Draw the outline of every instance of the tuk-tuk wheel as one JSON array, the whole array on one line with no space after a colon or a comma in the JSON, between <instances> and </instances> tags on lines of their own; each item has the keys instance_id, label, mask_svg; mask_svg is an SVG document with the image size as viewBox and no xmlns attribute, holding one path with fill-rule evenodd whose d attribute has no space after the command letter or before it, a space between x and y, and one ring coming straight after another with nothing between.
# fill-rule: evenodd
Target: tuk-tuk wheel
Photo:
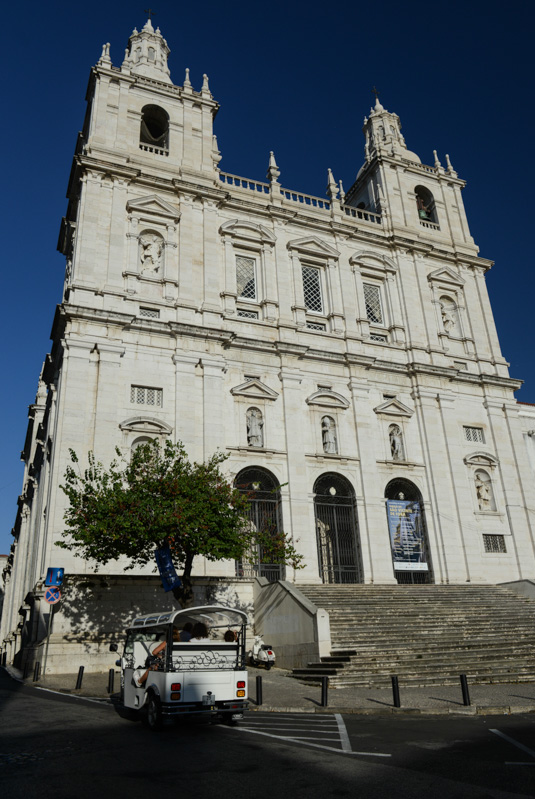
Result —
<instances>
[{"instance_id":1,"label":"tuk-tuk wheel","mask_svg":"<svg viewBox=\"0 0 535 799\"><path fill-rule=\"evenodd\" d=\"M270 670L273 664L272 662L266 662L265 666L266 670Z\"/></svg>"},{"instance_id":2,"label":"tuk-tuk wheel","mask_svg":"<svg viewBox=\"0 0 535 799\"><path fill-rule=\"evenodd\" d=\"M163 723L160 700L153 694L151 694L148 699L145 717L146 724L151 730L155 731L161 729Z\"/></svg>"}]
</instances>

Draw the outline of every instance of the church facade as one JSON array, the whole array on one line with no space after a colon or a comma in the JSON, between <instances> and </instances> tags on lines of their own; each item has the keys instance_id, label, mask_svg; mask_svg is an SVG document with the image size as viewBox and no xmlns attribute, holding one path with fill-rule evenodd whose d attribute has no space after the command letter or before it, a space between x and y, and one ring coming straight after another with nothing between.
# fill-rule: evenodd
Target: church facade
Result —
<instances>
[{"instance_id":1,"label":"church facade","mask_svg":"<svg viewBox=\"0 0 535 799\"><path fill-rule=\"evenodd\" d=\"M44 364L24 446L25 473L9 562L4 572L6 595L0 640L8 657L43 638L43 580L48 566L64 567L66 575L82 579L93 574L93 567L54 545L61 536L66 499L60 488L72 448L82 459L90 449L104 464L148 438L182 440L192 460L203 460L219 449L231 456L225 466L238 487L254 492L250 519L255 526L268 523L290 534L305 560L303 570L282 569L259 555L257 564L196 562L194 576L247 586L254 574L301 583L498 583L535 576L534 407L518 404L513 395L521 384L510 376L500 349L484 278L492 262L480 257L469 230L461 194L464 184L447 157L426 166L405 144L398 116L377 102L364 123L365 161L347 194L328 169L326 197L318 198L283 188L274 154L270 154L265 183L222 172L213 125L218 108L205 75L201 89L194 89L187 73L182 86L170 81L167 42L149 20L141 31L133 30L122 66L113 65L108 44L90 75L87 112L74 157L59 245L67 264L63 299L54 317L51 352ZM122 592L123 563L100 568L100 578ZM152 572L134 571L135 594Z\"/></svg>"}]
</instances>

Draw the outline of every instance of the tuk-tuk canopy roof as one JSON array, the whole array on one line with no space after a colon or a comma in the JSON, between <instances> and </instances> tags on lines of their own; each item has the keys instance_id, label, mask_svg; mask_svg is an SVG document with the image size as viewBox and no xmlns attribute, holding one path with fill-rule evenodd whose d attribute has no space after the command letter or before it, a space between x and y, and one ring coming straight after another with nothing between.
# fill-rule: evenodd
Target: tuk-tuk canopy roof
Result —
<instances>
[{"instance_id":1,"label":"tuk-tuk canopy roof","mask_svg":"<svg viewBox=\"0 0 535 799\"><path fill-rule=\"evenodd\" d=\"M166 625L173 625L178 627L187 622L202 622L210 627L236 626L247 623L247 614L240 610L217 605L195 607L179 610L171 610L153 613L149 615L135 618L128 629L135 629Z\"/></svg>"}]
</instances>

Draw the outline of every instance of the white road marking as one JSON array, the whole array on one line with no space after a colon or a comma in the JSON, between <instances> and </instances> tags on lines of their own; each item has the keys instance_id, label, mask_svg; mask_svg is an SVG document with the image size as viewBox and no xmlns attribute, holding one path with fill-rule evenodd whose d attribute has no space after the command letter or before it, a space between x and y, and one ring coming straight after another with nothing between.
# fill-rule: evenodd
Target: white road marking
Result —
<instances>
[{"instance_id":1,"label":"white road marking","mask_svg":"<svg viewBox=\"0 0 535 799\"><path fill-rule=\"evenodd\" d=\"M535 752L526 746L516 741L504 733L496 729L492 729L489 731L495 734L507 741L513 745L517 748L535 758Z\"/></svg>"},{"instance_id":2,"label":"white road marking","mask_svg":"<svg viewBox=\"0 0 535 799\"><path fill-rule=\"evenodd\" d=\"M351 752L351 746L348 734L344 723L341 714L336 713L335 717L338 727L340 738L340 742L344 751Z\"/></svg>"},{"instance_id":3,"label":"white road marking","mask_svg":"<svg viewBox=\"0 0 535 799\"><path fill-rule=\"evenodd\" d=\"M391 754L364 752L357 752L351 751L347 752L341 749L317 744L312 743L302 742L298 739L286 738L260 731L238 726L239 727L221 727L221 729L226 729L230 731L241 732L246 732L272 738L281 741L294 741L303 746L307 746L346 755L362 756L381 757L386 758L391 757Z\"/></svg>"}]
</instances>

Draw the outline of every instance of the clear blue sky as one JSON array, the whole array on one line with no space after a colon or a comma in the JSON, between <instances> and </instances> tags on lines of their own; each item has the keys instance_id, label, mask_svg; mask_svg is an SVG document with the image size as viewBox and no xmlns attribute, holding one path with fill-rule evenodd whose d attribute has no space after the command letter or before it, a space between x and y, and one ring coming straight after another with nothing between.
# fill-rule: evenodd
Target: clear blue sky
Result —
<instances>
[{"instance_id":1,"label":"clear blue sky","mask_svg":"<svg viewBox=\"0 0 535 799\"><path fill-rule=\"evenodd\" d=\"M211 91L222 106L215 123L224 171L263 181L270 149L275 151L284 187L324 196L328 166L348 189L363 161L362 119L373 103L372 86L377 85L384 107L399 114L408 147L431 165L435 148L442 159L447 151L458 174L469 183L463 194L471 231L484 256L496 262L487 279L504 356L511 362L511 375L527 381L517 398L535 403L535 373L531 319L534 291L531 236L534 188L533 36L535 9L533 2L482 0L351 2L336 0L327 3L299 0L260 2L185 2L155 0L154 25L159 25L171 49L171 78L181 84L187 66L195 89L200 89L204 71L209 75ZM41 363L49 348L49 335L55 307L61 299L65 259L55 251L60 221L66 210L65 192L77 133L82 126L89 69L99 59L102 43L110 41L112 62L120 66L130 31L145 24L147 2L31 2L6 5L2 12L4 74L12 76L2 86L4 119L0 134L4 156L3 220L3 321L6 340L4 376L11 376L2 393L3 447L0 462L0 552L8 552L22 476L19 454L25 439L28 404L34 400Z\"/></svg>"}]
</instances>

